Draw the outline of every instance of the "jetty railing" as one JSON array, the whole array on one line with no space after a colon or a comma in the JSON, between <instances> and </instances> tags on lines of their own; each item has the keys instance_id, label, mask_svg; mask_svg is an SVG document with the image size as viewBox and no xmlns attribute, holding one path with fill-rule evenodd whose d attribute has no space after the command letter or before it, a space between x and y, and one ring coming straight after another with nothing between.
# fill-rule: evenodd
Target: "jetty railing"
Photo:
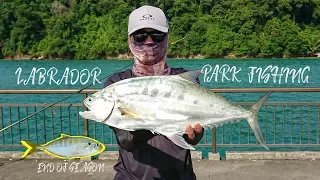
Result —
<instances>
[{"instance_id":1,"label":"jetty railing","mask_svg":"<svg viewBox=\"0 0 320 180\"><path fill-rule=\"evenodd\" d=\"M73 135L82 135L92 137L104 143L108 148L117 148L116 138L108 126L103 124L84 119L79 115L79 111L87 110L82 101L87 96L98 91L97 89L88 89L72 96L80 96L81 103L58 103L42 111L41 110L54 102L43 104L10 103L0 104L0 129L1 129L26 117L28 118L14 126L11 127L0 133L0 148L10 149L22 147L20 140L28 140L38 144L42 144L56 138L62 133ZM261 108L259 112L259 123L263 137L266 142L268 147L285 147L289 148L296 147L320 147L320 102L266 102ZM261 148L261 145L257 141L254 134L246 121L226 124L206 130L202 139L196 147L201 148L211 148L213 153L217 153L217 147L241 147L250 148L254 147ZM271 90L275 93L298 92L302 92L306 93L313 92L320 92L320 88L223 88L219 89L210 89L218 93L256 93L267 92ZM23 95L34 94L38 96L46 94L73 94L79 90L63 89L50 90L44 89L42 90L0 90L0 95L6 95L19 94ZM247 109L256 102L242 102L234 104L240 105ZM41 112L31 116L30 115L39 111Z\"/></svg>"}]
</instances>

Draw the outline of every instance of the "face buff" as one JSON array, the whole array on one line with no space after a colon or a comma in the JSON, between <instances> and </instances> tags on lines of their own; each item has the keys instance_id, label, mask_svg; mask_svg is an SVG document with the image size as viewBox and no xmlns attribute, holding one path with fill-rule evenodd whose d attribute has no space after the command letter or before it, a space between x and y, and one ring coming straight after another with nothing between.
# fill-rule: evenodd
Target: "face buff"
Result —
<instances>
[{"instance_id":1,"label":"face buff","mask_svg":"<svg viewBox=\"0 0 320 180\"><path fill-rule=\"evenodd\" d=\"M132 71L133 71L134 75L139 76L165 75L167 75L171 73L171 69L168 65L166 61L166 55L168 43L168 35L163 41L159 43L151 42L146 43L144 42L135 42L132 38L128 37L129 43L129 47L134 56L134 63Z\"/></svg>"}]
</instances>

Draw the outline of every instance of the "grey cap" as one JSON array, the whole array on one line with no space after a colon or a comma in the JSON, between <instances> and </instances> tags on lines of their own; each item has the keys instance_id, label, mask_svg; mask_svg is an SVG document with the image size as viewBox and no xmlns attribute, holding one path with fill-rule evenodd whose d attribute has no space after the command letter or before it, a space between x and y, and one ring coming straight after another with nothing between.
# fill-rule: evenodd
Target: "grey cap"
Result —
<instances>
[{"instance_id":1,"label":"grey cap","mask_svg":"<svg viewBox=\"0 0 320 180\"><path fill-rule=\"evenodd\" d=\"M144 28L151 28L167 33L169 28L167 19L163 11L159 8L145 5L132 11L132 12L129 17L128 28L128 35L129 35L137 30Z\"/></svg>"}]
</instances>

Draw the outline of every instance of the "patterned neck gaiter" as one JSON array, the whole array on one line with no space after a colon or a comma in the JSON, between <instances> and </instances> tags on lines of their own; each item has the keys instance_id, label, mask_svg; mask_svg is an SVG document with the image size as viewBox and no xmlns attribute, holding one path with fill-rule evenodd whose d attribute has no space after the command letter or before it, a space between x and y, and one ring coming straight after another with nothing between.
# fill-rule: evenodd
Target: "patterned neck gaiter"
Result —
<instances>
[{"instance_id":1,"label":"patterned neck gaiter","mask_svg":"<svg viewBox=\"0 0 320 180\"><path fill-rule=\"evenodd\" d=\"M128 37L129 43L129 47L134 56L134 63L133 68L132 70L135 76L144 76L163 75L167 75L171 73L171 69L168 65L166 61L166 55L168 43L168 35L163 41L159 43L155 43L135 42L132 38Z\"/></svg>"}]
</instances>

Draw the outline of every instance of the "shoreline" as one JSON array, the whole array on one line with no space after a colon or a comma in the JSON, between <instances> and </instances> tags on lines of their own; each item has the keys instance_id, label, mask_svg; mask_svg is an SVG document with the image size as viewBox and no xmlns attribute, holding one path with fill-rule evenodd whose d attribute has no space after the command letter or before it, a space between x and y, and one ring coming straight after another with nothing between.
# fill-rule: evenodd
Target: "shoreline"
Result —
<instances>
[{"instance_id":1,"label":"shoreline","mask_svg":"<svg viewBox=\"0 0 320 180\"><path fill-rule=\"evenodd\" d=\"M301 59L309 59L320 60L320 58L318 57L296 57L278 58L226 58L222 57L220 58L201 58L203 59L197 58L167 58L168 61L173 60L189 60L193 61L202 60L213 60L211 61L218 60L260 60L258 59L263 60L267 59L270 60L276 60L283 59L287 60L292 59L290 60ZM59 60L63 61L67 60L72 61L95 61L99 60L110 61L115 61L113 60L120 61L132 61L135 59L116 59L118 58L103 59L99 58L101 59L0 59L0 61L41 61L59 61Z\"/></svg>"},{"instance_id":2,"label":"shoreline","mask_svg":"<svg viewBox=\"0 0 320 180\"><path fill-rule=\"evenodd\" d=\"M228 56L214 57L206 57L203 55L199 54L197 55L192 55L187 57L179 56L167 56L167 60L201 60L206 59L211 60L232 59L237 60L237 59L241 60L244 59L316 59L320 58L320 54L316 54L313 56L303 56L273 57L251 57L245 56L241 57L237 57L232 54L226 55ZM119 54L118 56L110 57L112 56L107 56L103 58L91 59L74 59L70 57L62 57L42 56L21 55L12 56L8 57L4 57L4 59L0 59L1 60L79 60L77 61L88 60L133 60L133 56L130 54Z\"/></svg>"}]
</instances>

